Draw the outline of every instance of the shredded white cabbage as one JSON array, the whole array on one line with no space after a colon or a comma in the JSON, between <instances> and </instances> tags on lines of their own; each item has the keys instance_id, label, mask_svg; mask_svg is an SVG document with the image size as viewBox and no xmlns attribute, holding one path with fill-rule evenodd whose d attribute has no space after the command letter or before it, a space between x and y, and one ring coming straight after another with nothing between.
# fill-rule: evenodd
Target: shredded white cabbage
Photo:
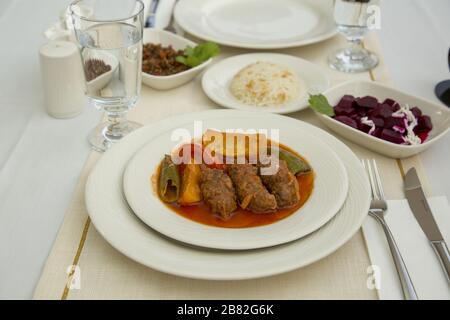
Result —
<instances>
[{"instance_id":1,"label":"shredded white cabbage","mask_svg":"<svg viewBox=\"0 0 450 320\"><path fill-rule=\"evenodd\" d=\"M366 117L362 117L361 119L361 123L371 127L368 133L370 135L372 135L376 128L375 123L371 120L369 120L367 116Z\"/></svg>"},{"instance_id":2,"label":"shredded white cabbage","mask_svg":"<svg viewBox=\"0 0 450 320\"><path fill-rule=\"evenodd\" d=\"M403 136L403 141L404 139L405 144L413 145L417 145L422 143L421 139L414 133L414 129L417 125L418 123L416 118L410 109L410 107L407 103L403 106L400 105L400 109L393 113L391 117L401 118L405 118L406 135Z\"/></svg>"}]
</instances>

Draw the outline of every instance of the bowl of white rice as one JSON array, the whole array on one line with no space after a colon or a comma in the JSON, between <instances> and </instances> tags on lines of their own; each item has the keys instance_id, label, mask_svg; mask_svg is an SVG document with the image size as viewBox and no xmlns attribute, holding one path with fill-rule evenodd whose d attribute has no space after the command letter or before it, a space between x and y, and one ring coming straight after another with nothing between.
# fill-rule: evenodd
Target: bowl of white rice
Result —
<instances>
[{"instance_id":1,"label":"bowl of white rice","mask_svg":"<svg viewBox=\"0 0 450 320\"><path fill-rule=\"evenodd\" d=\"M297 57L281 54L259 53L252 53L232 57L218 62L206 71L202 79L202 84L204 91L209 98L221 106L235 109L261 111L277 113L289 113L304 109L308 106L307 100L308 93L313 94L321 93L330 87L330 83L328 77L324 70L310 62Z\"/></svg>"}]
</instances>

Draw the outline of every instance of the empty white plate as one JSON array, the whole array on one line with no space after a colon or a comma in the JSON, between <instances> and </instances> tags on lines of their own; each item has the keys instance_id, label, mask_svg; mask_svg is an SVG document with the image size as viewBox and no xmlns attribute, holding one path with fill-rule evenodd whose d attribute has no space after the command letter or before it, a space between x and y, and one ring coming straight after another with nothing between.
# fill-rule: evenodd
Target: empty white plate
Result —
<instances>
[{"instance_id":1,"label":"empty white plate","mask_svg":"<svg viewBox=\"0 0 450 320\"><path fill-rule=\"evenodd\" d=\"M172 137L175 130L187 130L194 138L194 123L188 123L182 126L168 126L155 137L131 159L124 174L124 194L130 206L138 217L155 230L173 239L194 245L209 248L235 250L254 249L273 246L292 241L300 238L318 229L333 217L341 207L345 200L348 190L348 179L346 170L344 165L337 155L322 141L300 126L296 128L287 128L283 121L288 122L288 118L277 118L272 115L262 119L241 118L235 112L230 112L219 119L203 120L203 129L214 128L222 131L233 129L278 130L279 137L278 141L292 149L307 159L315 172L314 186L311 196L301 208L287 217L269 225L247 228L224 228L211 226L195 222L180 215L168 208L158 196L152 185L151 180L165 154L170 154L181 141L173 141Z\"/></svg>"},{"instance_id":2,"label":"empty white plate","mask_svg":"<svg viewBox=\"0 0 450 320\"><path fill-rule=\"evenodd\" d=\"M186 31L200 38L235 47L258 49L270 49L300 46L315 43L327 39L336 34L336 28L333 16L333 0L327 0L222 0L180 0L175 9L174 16L178 25Z\"/></svg>"},{"instance_id":3,"label":"empty white plate","mask_svg":"<svg viewBox=\"0 0 450 320\"><path fill-rule=\"evenodd\" d=\"M330 87L330 81L324 69L306 60L290 55L267 53L250 53L231 57L223 60L217 63L208 69L203 76L202 81L202 86L205 93L211 100L224 107L241 110L250 111L259 111L283 114L290 113L304 109L308 107L308 93L313 94L321 93ZM297 74L300 79L301 86L299 96L292 101L284 105L278 106L258 106L248 105L241 102L234 97L230 90L230 84L233 78L240 70L249 65L258 61L269 62L281 65L290 69Z\"/></svg>"},{"instance_id":4,"label":"empty white plate","mask_svg":"<svg viewBox=\"0 0 450 320\"><path fill-rule=\"evenodd\" d=\"M205 112L186 114L156 122L135 131L123 139L101 157L91 172L86 185L86 206L93 224L100 234L115 248L128 257L144 265L166 273L192 278L214 280L235 280L255 278L273 275L303 267L329 255L345 243L358 231L367 215L370 204L370 188L368 180L360 161L346 145L323 130L304 122L293 119L283 120L285 127L304 127L312 134L320 138L341 157L347 169L350 185L347 199L343 207L330 221L317 231L301 239L284 245L263 249L239 251L226 251L202 249L170 240L147 226L131 211L123 196L122 187L122 179L125 168L132 155L146 145L148 141L159 134L163 128L177 124L181 126L197 119L219 119L233 111L242 118L255 119L267 118L270 114L259 114L226 110L213 110Z\"/></svg>"}]
</instances>

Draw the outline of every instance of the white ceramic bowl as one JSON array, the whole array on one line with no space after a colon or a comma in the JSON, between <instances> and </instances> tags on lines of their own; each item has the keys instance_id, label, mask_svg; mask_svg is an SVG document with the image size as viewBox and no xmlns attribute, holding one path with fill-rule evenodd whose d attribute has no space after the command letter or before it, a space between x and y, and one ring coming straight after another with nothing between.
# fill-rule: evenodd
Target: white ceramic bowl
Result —
<instances>
[{"instance_id":1,"label":"white ceramic bowl","mask_svg":"<svg viewBox=\"0 0 450 320\"><path fill-rule=\"evenodd\" d=\"M403 105L407 103L412 107L417 106L422 110L423 114L430 116L433 124L433 129L425 142L419 145L398 145L369 135L358 130L352 128L325 115L316 113L324 124L337 133L347 139L378 153L394 158L404 158L409 157L424 151L445 135L450 130L450 110L443 106L411 95L390 87L374 82L360 81L354 81L346 82L330 89L323 93L327 98L329 102L332 106L336 105L345 94L349 94L356 97L370 95L382 101L387 98L393 99Z\"/></svg>"},{"instance_id":2,"label":"white ceramic bowl","mask_svg":"<svg viewBox=\"0 0 450 320\"><path fill-rule=\"evenodd\" d=\"M212 60L211 58L198 66L176 74L167 76L157 76L142 72L142 82L152 88L162 90L172 89L182 85L194 79ZM184 50L188 46L194 47L198 44L172 33L162 30L146 28L143 35L143 44L149 43L160 44L163 46L167 46L171 45L175 50Z\"/></svg>"},{"instance_id":3,"label":"white ceramic bowl","mask_svg":"<svg viewBox=\"0 0 450 320\"><path fill-rule=\"evenodd\" d=\"M112 80L113 76L117 69L119 64L117 58L113 55L107 52L90 52L90 59L96 59L103 60L107 64L111 66L111 70L99 76L88 82L87 81L87 86L88 92L96 92L101 90L107 86L110 82Z\"/></svg>"}]
</instances>

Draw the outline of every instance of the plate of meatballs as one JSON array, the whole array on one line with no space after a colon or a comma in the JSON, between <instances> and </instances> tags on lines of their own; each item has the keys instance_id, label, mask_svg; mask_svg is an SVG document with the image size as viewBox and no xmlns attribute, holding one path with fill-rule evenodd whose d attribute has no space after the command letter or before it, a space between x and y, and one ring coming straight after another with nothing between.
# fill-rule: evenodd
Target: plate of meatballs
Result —
<instances>
[{"instance_id":1,"label":"plate of meatballs","mask_svg":"<svg viewBox=\"0 0 450 320\"><path fill-rule=\"evenodd\" d=\"M207 248L227 250L245 250L271 247L287 243L309 235L320 228L336 215L346 200L349 186L347 172L344 164L331 148L306 130L300 128L293 134L288 129L252 126L236 118L203 120L201 134L191 123L169 129L153 138L130 159L123 176L123 189L125 198L132 211L148 226L165 236L186 244Z\"/></svg>"}]
</instances>

